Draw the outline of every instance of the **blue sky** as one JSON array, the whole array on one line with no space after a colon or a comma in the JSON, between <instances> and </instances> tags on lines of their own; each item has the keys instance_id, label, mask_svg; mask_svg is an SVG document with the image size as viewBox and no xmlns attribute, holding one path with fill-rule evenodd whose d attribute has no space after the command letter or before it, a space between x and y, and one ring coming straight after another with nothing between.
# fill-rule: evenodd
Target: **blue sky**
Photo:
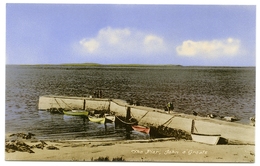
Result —
<instances>
[{"instance_id":1,"label":"blue sky","mask_svg":"<svg viewBox=\"0 0 260 166\"><path fill-rule=\"evenodd\" d=\"M212 66L255 66L256 62L256 6L246 5L152 5L147 5L89 4L6 4L6 64L47 64L80 63L121 64L175 64L187 66L193 65Z\"/></svg>"}]
</instances>

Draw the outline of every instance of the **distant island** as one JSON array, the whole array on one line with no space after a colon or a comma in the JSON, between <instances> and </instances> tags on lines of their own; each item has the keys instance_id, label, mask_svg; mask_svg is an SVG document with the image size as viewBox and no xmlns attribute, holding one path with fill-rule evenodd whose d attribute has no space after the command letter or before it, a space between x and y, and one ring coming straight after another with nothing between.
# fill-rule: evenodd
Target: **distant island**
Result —
<instances>
[{"instance_id":1,"label":"distant island","mask_svg":"<svg viewBox=\"0 0 260 166\"><path fill-rule=\"evenodd\" d=\"M99 67L103 66L107 67L111 66L112 67L181 67L181 65L164 64L106 64L90 63L71 63L67 64L59 64L62 66L95 66Z\"/></svg>"},{"instance_id":2,"label":"distant island","mask_svg":"<svg viewBox=\"0 0 260 166\"><path fill-rule=\"evenodd\" d=\"M91 63L64 63L62 64L18 64L16 65L22 66L71 66L88 67L182 67L182 65L165 64L107 64ZM16 64L6 64L9 65L14 65Z\"/></svg>"},{"instance_id":3,"label":"distant island","mask_svg":"<svg viewBox=\"0 0 260 166\"><path fill-rule=\"evenodd\" d=\"M255 66L197 66L195 65L187 66L172 64L108 64L90 63L64 63L62 64L6 64L6 66L41 66L45 67L47 66L52 67L50 66L57 67L95 67L155 67L177 68L181 67L196 68L209 68L207 67L216 68L255 68Z\"/></svg>"}]
</instances>

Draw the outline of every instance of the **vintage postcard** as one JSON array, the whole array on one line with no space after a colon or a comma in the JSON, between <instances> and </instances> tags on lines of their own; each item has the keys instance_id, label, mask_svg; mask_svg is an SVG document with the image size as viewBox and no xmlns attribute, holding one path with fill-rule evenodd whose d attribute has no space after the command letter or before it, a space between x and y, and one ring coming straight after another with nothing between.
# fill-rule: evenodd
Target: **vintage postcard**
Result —
<instances>
[{"instance_id":1,"label":"vintage postcard","mask_svg":"<svg viewBox=\"0 0 260 166\"><path fill-rule=\"evenodd\" d=\"M5 161L85 161L90 162L101 161L142 162L207 163L255 163L255 157L256 43L256 5L150 4L127 4L41 3L6 3L6 64L5 107Z\"/></svg>"}]
</instances>

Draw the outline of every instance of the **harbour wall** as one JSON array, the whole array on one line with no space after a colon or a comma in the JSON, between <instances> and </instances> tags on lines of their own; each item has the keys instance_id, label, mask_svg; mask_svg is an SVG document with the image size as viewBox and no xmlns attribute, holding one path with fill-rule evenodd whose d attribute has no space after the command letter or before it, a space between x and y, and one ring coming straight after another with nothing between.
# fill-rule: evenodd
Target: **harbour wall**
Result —
<instances>
[{"instance_id":1,"label":"harbour wall","mask_svg":"<svg viewBox=\"0 0 260 166\"><path fill-rule=\"evenodd\" d=\"M222 137L230 142L241 144L255 144L255 127L248 125L241 124L232 122L227 122L222 120L214 119L206 117L202 117L180 113L174 112L168 113L163 110L148 107L129 105L126 101L117 99L88 98L84 97L51 96L42 96L39 98L38 109L41 110L45 110L53 107L67 109L84 109L89 110L108 111L113 112L116 116L121 117L125 117L129 108L131 117L137 121L139 125L149 126L151 128L164 135L173 136L177 138L186 138L190 135L191 129L192 120L195 119L195 125L197 132L205 134L221 134L221 138Z\"/></svg>"},{"instance_id":2,"label":"harbour wall","mask_svg":"<svg viewBox=\"0 0 260 166\"><path fill-rule=\"evenodd\" d=\"M69 109L73 109L92 110L96 110L100 111L109 110L110 104L110 100L108 99L94 98L78 97L58 96L41 96L39 97L38 108L40 110L46 110L52 108L56 108Z\"/></svg>"}]
</instances>

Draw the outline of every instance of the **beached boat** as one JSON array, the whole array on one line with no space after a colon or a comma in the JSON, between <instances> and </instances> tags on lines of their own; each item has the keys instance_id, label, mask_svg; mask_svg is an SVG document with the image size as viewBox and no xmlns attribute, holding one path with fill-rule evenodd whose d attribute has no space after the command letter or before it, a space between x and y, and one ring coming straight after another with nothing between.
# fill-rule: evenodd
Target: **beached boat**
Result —
<instances>
[{"instance_id":1,"label":"beached boat","mask_svg":"<svg viewBox=\"0 0 260 166\"><path fill-rule=\"evenodd\" d=\"M92 116L88 116L88 119L92 122L104 124L105 122L105 117L100 117L102 118Z\"/></svg>"},{"instance_id":2,"label":"beached boat","mask_svg":"<svg viewBox=\"0 0 260 166\"><path fill-rule=\"evenodd\" d=\"M232 122L240 120L240 119L237 118L233 116L229 117L222 117L223 120L224 118L224 120Z\"/></svg>"},{"instance_id":3,"label":"beached boat","mask_svg":"<svg viewBox=\"0 0 260 166\"><path fill-rule=\"evenodd\" d=\"M133 130L146 133L147 134L149 134L150 130L150 128L148 127L146 127L138 125L132 125Z\"/></svg>"},{"instance_id":4,"label":"beached boat","mask_svg":"<svg viewBox=\"0 0 260 166\"><path fill-rule=\"evenodd\" d=\"M217 144L219 140L221 135L219 134L209 134L195 133L194 131L195 125L195 121L193 120L192 119L191 135L193 141L207 144L215 145Z\"/></svg>"},{"instance_id":5,"label":"beached boat","mask_svg":"<svg viewBox=\"0 0 260 166\"><path fill-rule=\"evenodd\" d=\"M105 122L107 123L111 123L115 122L115 116L113 115L105 114Z\"/></svg>"},{"instance_id":6,"label":"beached boat","mask_svg":"<svg viewBox=\"0 0 260 166\"><path fill-rule=\"evenodd\" d=\"M73 110L69 111L64 111L62 112L66 115L75 116L88 116L89 112L85 110Z\"/></svg>"}]
</instances>

